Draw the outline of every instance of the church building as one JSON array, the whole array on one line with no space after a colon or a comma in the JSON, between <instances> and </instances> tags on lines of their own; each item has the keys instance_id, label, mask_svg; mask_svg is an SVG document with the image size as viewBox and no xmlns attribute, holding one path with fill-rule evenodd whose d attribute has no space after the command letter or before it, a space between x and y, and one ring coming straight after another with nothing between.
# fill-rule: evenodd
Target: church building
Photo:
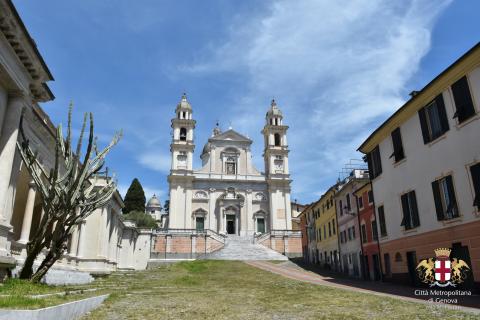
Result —
<instances>
[{"instance_id":1,"label":"church building","mask_svg":"<svg viewBox=\"0 0 480 320\"><path fill-rule=\"evenodd\" d=\"M245 236L251 236L278 230L292 230L291 216L290 183L288 160L287 126L283 124L283 115L274 100L266 114L266 121L262 132L264 139L264 172L258 171L253 165L251 149L252 140L232 129L222 132L218 126L213 129L213 133L204 146L201 153L202 167L198 169L192 169L193 154L195 149L194 134L196 122L193 118L193 109L184 94L175 111L175 118L170 122L173 129L173 139L171 145L171 171L168 177L170 198L169 229L184 229L211 230L221 234Z\"/></svg>"}]
</instances>

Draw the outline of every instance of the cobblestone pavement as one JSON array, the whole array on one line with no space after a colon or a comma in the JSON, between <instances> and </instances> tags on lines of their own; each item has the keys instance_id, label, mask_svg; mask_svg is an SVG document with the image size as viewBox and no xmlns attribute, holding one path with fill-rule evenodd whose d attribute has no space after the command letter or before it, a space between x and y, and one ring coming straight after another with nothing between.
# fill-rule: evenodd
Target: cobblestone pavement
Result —
<instances>
[{"instance_id":1,"label":"cobblestone pavement","mask_svg":"<svg viewBox=\"0 0 480 320\"><path fill-rule=\"evenodd\" d=\"M415 288L408 286L376 281L367 281L348 278L339 274L315 268L312 270L307 270L301 265L296 264L290 261L282 263L274 263L266 261L244 261L249 265L293 279L315 284L372 294L391 297L408 301L418 302L431 304L432 302L427 300L432 297L421 295L415 295ZM447 307L475 313L480 315L480 295L473 295L466 297L462 297L458 300L456 305L452 305L441 304Z\"/></svg>"}]
</instances>

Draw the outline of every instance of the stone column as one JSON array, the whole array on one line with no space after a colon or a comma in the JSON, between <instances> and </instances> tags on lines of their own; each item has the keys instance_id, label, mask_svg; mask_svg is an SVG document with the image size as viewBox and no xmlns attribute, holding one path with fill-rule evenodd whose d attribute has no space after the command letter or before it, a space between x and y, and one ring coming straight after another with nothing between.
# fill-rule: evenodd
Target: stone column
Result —
<instances>
[{"instance_id":1,"label":"stone column","mask_svg":"<svg viewBox=\"0 0 480 320\"><path fill-rule=\"evenodd\" d=\"M79 227L81 225L77 225L71 235L71 238L70 247L68 251L68 254L71 256L76 256L78 247L78 243Z\"/></svg>"},{"instance_id":2,"label":"stone column","mask_svg":"<svg viewBox=\"0 0 480 320\"><path fill-rule=\"evenodd\" d=\"M85 257L86 237L86 222L84 221L83 220L81 224L79 224L79 237L78 246L77 257L81 258Z\"/></svg>"},{"instance_id":3,"label":"stone column","mask_svg":"<svg viewBox=\"0 0 480 320\"><path fill-rule=\"evenodd\" d=\"M190 183L186 186L185 193L186 191L185 197L186 201L185 206L185 227L186 229L193 228L192 223L192 184Z\"/></svg>"},{"instance_id":4,"label":"stone column","mask_svg":"<svg viewBox=\"0 0 480 320\"><path fill-rule=\"evenodd\" d=\"M1 135L3 124L3 122L7 107L8 96L8 92L0 85L0 137Z\"/></svg>"},{"instance_id":5,"label":"stone column","mask_svg":"<svg viewBox=\"0 0 480 320\"><path fill-rule=\"evenodd\" d=\"M36 187L34 181L30 181L29 186L25 209L23 219L21 234L19 242L24 244L28 243L30 234L32 220L34 208L36 192Z\"/></svg>"},{"instance_id":6,"label":"stone column","mask_svg":"<svg viewBox=\"0 0 480 320\"><path fill-rule=\"evenodd\" d=\"M286 218L285 225L285 229L288 230L292 230L292 226L291 207L291 203L290 192L289 190L285 190L285 220Z\"/></svg>"},{"instance_id":7,"label":"stone column","mask_svg":"<svg viewBox=\"0 0 480 320\"><path fill-rule=\"evenodd\" d=\"M250 235L254 233L255 229L254 230L254 225L252 229L253 218L252 195L252 190L247 188L246 192L245 205L246 210L245 219L245 223L244 221L246 235Z\"/></svg>"},{"instance_id":8,"label":"stone column","mask_svg":"<svg viewBox=\"0 0 480 320\"><path fill-rule=\"evenodd\" d=\"M224 208L220 208L219 211L219 233L225 233L224 218Z\"/></svg>"},{"instance_id":9,"label":"stone column","mask_svg":"<svg viewBox=\"0 0 480 320\"><path fill-rule=\"evenodd\" d=\"M216 228L215 229L214 222L216 221L215 216L215 206L216 198L215 193L216 189L212 188L210 188L209 191L209 204L208 223L208 229L216 231L215 230Z\"/></svg>"},{"instance_id":10,"label":"stone column","mask_svg":"<svg viewBox=\"0 0 480 320\"><path fill-rule=\"evenodd\" d=\"M18 137L18 132L19 122L22 110L25 105L25 99L22 97L14 97L9 99L0 136L0 216L0 223L10 226L9 224L13 210L10 208L6 210L8 199L11 193L7 191L10 187L12 174L14 174L13 167L16 150L16 144Z\"/></svg>"},{"instance_id":11,"label":"stone column","mask_svg":"<svg viewBox=\"0 0 480 320\"><path fill-rule=\"evenodd\" d=\"M113 209L109 207L106 211L106 218L105 231L107 231L103 234L105 235L103 246L103 249L104 255L107 260L109 259L109 253L110 235L111 225L113 221L112 222L112 218L113 214L112 213Z\"/></svg>"},{"instance_id":12,"label":"stone column","mask_svg":"<svg viewBox=\"0 0 480 320\"><path fill-rule=\"evenodd\" d=\"M235 233L236 235L240 235L240 227L242 211L243 211L241 206L239 206L238 211L238 212L235 216Z\"/></svg>"}]
</instances>

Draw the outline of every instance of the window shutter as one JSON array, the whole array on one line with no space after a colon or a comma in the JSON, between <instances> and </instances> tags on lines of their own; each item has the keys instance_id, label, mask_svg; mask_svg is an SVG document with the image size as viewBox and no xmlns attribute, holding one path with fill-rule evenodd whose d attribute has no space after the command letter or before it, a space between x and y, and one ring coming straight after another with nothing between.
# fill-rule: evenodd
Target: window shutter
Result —
<instances>
[{"instance_id":1,"label":"window shutter","mask_svg":"<svg viewBox=\"0 0 480 320\"><path fill-rule=\"evenodd\" d=\"M440 93L435 99L435 102L437 107L441 125L443 133L448 131L449 129L448 118L447 118L445 106L442 93L441 95Z\"/></svg>"},{"instance_id":2,"label":"window shutter","mask_svg":"<svg viewBox=\"0 0 480 320\"><path fill-rule=\"evenodd\" d=\"M459 80L452 85L452 91L457 112L456 112L459 123L461 123L475 114L475 109L474 111L473 103L468 85L468 81L465 75Z\"/></svg>"},{"instance_id":3,"label":"window shutter","mask_svg":"<svg viewBox=\"0 0 480 320\"><path fill-rule=\"evenodd\" d=\"M372 161L372 152L371 152L366 155L370 179L374 179L375 178L375 174Z\"/></svg>"},{"instance_id":4,"label":"window shutter","mask_svg":"<svg viewBox=\"0 0 480 320\"><path fill-rule=\"evenodd\" d=\"M413 209L412 216L412 220L414 224L414 227L416 227L420 225L418 208L417 204L415 191L409 192L410 196L411 205Z\"/></svg>"},{"instance_id":5,"label":"window shutter","mask_svg":"<svg viewBox=\"0 0 480 320\"><path fill-rule=\"evenodd\" d=\"M402 143L401 136L400 128L396 128L391 134L394 152L395 160L397 162L404 158L404 152Z\"/></svg>"},{"instance_id":6,"label":"window shutter","mask_svg":"<svg viewBox=\"0 0 480 320\"><path fill-rule=\"evenodd\" d=\"M425 112L425 108L423 108L418 111L420 122L421 128L424 144L426 144L430 142L430 135L428 129L427 121Z\"/></svg>"},{"instance_id":7,"label":"window shutter","mask_svg":"<svg viewBox=\"0 0 480 320\"><path fill-rule=\"evenodd\" d=\"M440 192L439 183L438 181L433 181L432 183L432 187L435 205L437 218L438 221L444 220L444 214L441 200L441 196Z\"/></svg>"},{"instance_id":8,"label":"window shutter","mask_svg":"<svg viewBox=\"0 0 480 320\"><path fill-rule=\"evenodd\" d=\"M375 176L379 176L382 172L381 158L380 153L380 149L378 144L375 149L373 151L373 161L375 168Z\"/></svg>"},{"instance_id":9,"label":"window shutter","mask_svg":"<svg viewBox=\"0 0 480 320\"><path fill-rule=\"evenodd\" d=\"M454 214L456 215L458 214L456 197L455 194L453 184L453 179L451 175L450 175L446 177L446 179L447 187L450 198L451 206L450 208L447 208L447 210L451 210L453 215Z\"/></svg>"},{"instance_id":10,"label":"window shutter","mask_svg":"<svg viewBox=\"0 0 480 320\"><path fill-rule=\"evenodd\" d=\"M470 168L474 190L475 195L474 196L474 203L473 205L477 207L477 210L480 210L480 163L479 163L475 165L470 167Z\"/></svg>"},{"instance_id":11,"label":"window shutter","mask_svg":"<svg viewBox=\"0 0 480 320\"><path fill-rule=\"evenodd\" d=\"M382 236L386 236L387 235L386 226L385 215L384 210L384 206L379 206L381 207L378 207L379 220L380 224L380 231Z\"/></svg>"},{"instance_id":12,"label":"window shutter","mask_svg":"<svg viewBox=\"0 0 480 320\"><path fill-rule=\"evenodd\" d=\"M407 200L408 194L405 194L401 196L402 207L403 211L403 217L401 225L405 227L405 229L409 229L411 228L410 223L410 214L408 204L408 198Z\"/></svg>"}]
</instances>

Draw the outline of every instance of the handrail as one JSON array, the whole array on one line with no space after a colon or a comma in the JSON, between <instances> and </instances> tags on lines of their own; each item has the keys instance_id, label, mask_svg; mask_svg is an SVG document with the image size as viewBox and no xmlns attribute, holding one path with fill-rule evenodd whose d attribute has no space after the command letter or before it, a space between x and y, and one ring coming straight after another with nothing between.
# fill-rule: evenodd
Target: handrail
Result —
<instances>
[{"instance_id":1,"label":"handrail","mask_svg":"<svg viewBox=\"0 0 480 320\"><path fill-rule=\"evenodd\" d=\"M191 229L172 228L168 229L156 229L153 233L154 235L179 234L200 235L207 235L212 237L219 241L224 243L225 241L226 236L218 233L213 230L209 229L201 229L203 230Z\"/></svg>"},{"instance_id":2,"label":"handrail","mask_svg":"<svg viewBox=\"0 0 480 320\"><path fill-rule=\"evenodd\" d=\"M259 234L255 234L254 237L254 243L257 243L265 239L262 238L268 239L270 237L270 233L261 233Z\"/></svg>"},{"instance_id":3,"label":"handrail","mask_svg":"<svg viewBox=\"0 0 480 320\"><path fill-rule=\"evenodd\" d=\"M301 230L271 230L271 235L278 236L297 236L302 237L302 233Z\"/></svg>"}]
</instances>

